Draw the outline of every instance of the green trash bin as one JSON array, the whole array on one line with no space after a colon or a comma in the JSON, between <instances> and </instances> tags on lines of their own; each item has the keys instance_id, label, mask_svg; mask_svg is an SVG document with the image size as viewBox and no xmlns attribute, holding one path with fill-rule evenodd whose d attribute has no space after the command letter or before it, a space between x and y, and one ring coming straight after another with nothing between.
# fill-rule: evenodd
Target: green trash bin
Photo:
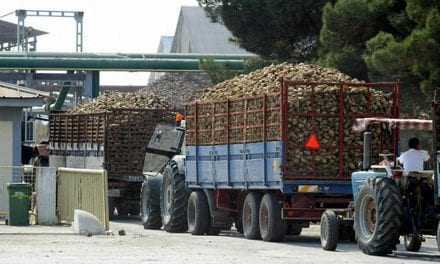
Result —
<instances>
[{"instance_id":1,"label":"green trash bin","mask_svg":"<svg viewBox=\"0 0 440 264\"><path fill-rule=\"evenodd\" d=\"M25 226L29 225L29 212L31 204L31 185L26 183L9 183L7 187L9 195L9 225L14 226Z\"/></svg>"}]
</instances>

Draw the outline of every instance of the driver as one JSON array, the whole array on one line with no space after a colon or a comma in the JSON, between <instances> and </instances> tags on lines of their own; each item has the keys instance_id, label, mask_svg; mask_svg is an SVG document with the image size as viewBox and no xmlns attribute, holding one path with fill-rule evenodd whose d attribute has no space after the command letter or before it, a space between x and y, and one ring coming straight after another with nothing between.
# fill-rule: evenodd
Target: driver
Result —
<instances>
[{"instance_id":1,"label":"driver","mask_svg":"<svg viewBox=\"0 0 440 264\"><path fill-rule=\"evenodd\" d=\"M405 172L410 172L414 171L415 172L424 170L424 162L429 161L430 157L427 151L423 150L420 149L420 143L418 138L412 137L414 138L409 139L408 146L409 146L409 150L401 154L398 160L402 165L403 163L403 168Z\"/></svg>"}]
</instances>

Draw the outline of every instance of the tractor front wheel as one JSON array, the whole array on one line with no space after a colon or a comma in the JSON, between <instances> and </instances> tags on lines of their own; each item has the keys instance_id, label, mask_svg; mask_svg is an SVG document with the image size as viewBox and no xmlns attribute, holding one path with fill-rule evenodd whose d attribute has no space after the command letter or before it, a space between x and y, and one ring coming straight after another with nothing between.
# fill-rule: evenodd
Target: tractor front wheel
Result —
<instances>
[{"instance_id":1,"label":"tractor front wheel","mask_svg":"<svg viewBox=\"0 0 440 264\"><path fill-rule=\"evenodd\" d=\"M403 210L402 209L402 200L399 189L393 180L388 178L376 178L370 180L361 190L355 202L355 215L354 220L356 234L358 238L358 243L361 250L365 253L371 255L383 255L390 254L395 247L399 240L399 233L402 223Z\"/></svg>"},{"instance_id":2,"label":"tractor front wheel","mask_svg":"<svg viewBox=\"0 0 440 264\"><path fill-rule=\"evenodd\" d=\"M339 235L339 222L338 218L336 214L333 210L326 210L323 214L321 218L320 229L320 235L321 245L324 250L333 251L335 251L337 247L338 243Z\"/></svg>"}]
</instances>

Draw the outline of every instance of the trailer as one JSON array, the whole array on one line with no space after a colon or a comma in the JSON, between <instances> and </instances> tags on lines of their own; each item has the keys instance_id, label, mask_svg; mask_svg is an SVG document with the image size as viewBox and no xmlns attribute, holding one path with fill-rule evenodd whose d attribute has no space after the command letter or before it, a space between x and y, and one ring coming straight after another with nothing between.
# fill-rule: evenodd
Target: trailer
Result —
<instances>
[{"instance_id":1,"label":"trailer","mask_svg":"<svg viewBox=\"0 0 440 264\"><path fill-rule=\"evenodd\" d=\"M107 170L109 182L109 206L110 214L125 215L139 215L139 205L140 189L143 179L142 173L146 147L157 123L173 123L174 117L170 110L160 109L156 110L144 109L112 109L106 112L85 114L61 113L56 113L49 115L50 136L49 141L49 166L56 167L99 169L103 168Z\"/></svg>"},{"instance_id":2,"label":"trailer","mask_svg":"<svg viewBox=\"0 0 440 264\"><path fill-rule=\"evenodd\" d=\"M175 152L168 152L171 159L166 168L154 177L147 176L144 183L142 216L145 228L159 228L163 225L165 230L172 232L190 231L194 235L215 234L234 225L248 239L262 239L266 241L281 241L286 234L300 234L302 228L308 227L310 222L318 222L326 208L346 208L352 199L351 173L354 169L346 165L348 158L362 155L362 139L347 144L346 126L351 126L355 118L372 116L395 117L399 116L399 83L349 83L295 82L282 79L278 93L234 100L226 100L204 103L197 102L186 106L186 144ZM306 112L303 105L291 104L289 91L306 86L307 103L313 105L320 99L316 88L323 85L332 86L335 95L334 112L323 111L318 107ZM352 95L347 92L351 87L363 87L367 97L363 112L350 111L345 98ZM389 107L379 112L373 110L372 93L382 91L390 102ZM317 159L324 156L337 158L337 167L329 169ZM335 129L329 135L317 130L318 122L330 122ZM383 134L379 149L389 148L394 142L387 140L394 137L390 134ZM303 123L305 128L302 134L289 134L292 124ZM301 166L291 166L294 154L299 152L303 160ZM327 138L327 144L322 143L321 138ZM154 200L160 195L160 203ZM156 187L162 186L161 191Z\"/></svg>"}]
</instances>

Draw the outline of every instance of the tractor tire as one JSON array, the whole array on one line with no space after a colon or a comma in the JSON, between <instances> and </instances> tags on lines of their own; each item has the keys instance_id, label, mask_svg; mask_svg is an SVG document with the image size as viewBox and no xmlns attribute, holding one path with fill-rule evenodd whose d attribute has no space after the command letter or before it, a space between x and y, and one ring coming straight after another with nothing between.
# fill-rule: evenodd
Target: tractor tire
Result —
<instances>
[{"instance_id":1,"label":"tractor tire","mask_svg":"<svg viewBox=\"0 0 440 264\"><path fill-rule=\"evenodd\" d=\"M354 222L355 230L358 240L358 245L363 252L370 255L378 255L380 256L390 254L395 248L399 240L399 232L401 228L403 215L402 200L399 189L393 180L388 178L377 178L369 180L367 184L362 188L355 202L355 211Z\"/></svg>"},{"instance_id":2,"label":"tractor tire","mask_svg":"<svg viewBox=\"0 0 440 264\"><path fill-rule=\"evenodd\" d=\"M420 250L422 243L422 241L420 237L418 236L409 235L405 235L404 238L404 245L406 250L412 252L417 252Z\"/></svg>"},{"instance_id":3,"label":"tractor tire","mask_svg":"<svg viewBox=\"0 0 440 264\"><path fill-rule=\"evenodd\" d=\"M321 245L324 250L331 251L335 251L337 247L339 238L339 223L338 218L334 211L332 210L326 210L323 214L321 218L320 227L320 235Z\"/></svg>"},{"instance_id":4,"label":"tractor tire","mask_svg":"<svg viewBox=\"0 0 440 264\"><path fill-rule=\"evenodd\" d=\"M160 203L160 196L162 181L162 175L147 177L143 183L141 189L141 195L140 199L141 203L140 210L142 223L145 229L160 229L162 225Z\"/></svg>"},{"instance_id":5,"label":"tractor tire","mask_svg":"<svg viewBox=\"0 0 440 264\"><path fill-rule=\"evenodd\" d=\"M185 175L179 173L177 163L174 161L170 161L166 167L163 174L162 190L160 194L161 214L164 230L171 233L176 233L185 232L188 230L187 217L187 213L188 191L185 184Z\"/></svg>"},{"instance_id":6,"label":"tractor tire","mask_svg":"<svg viewBox=\"0 0 440 264\"><path fill-rule=\"evenodd\" d=\"M261 195L258 193L252 192L247 194L246 198L245 198L242 210L242 219L243 233L245 238L254 240L261 239L260 229L259 224L259 214L261 199Z\"/></svg>"},{"instance_id":7,"label":"tractor tire","mask_svg":"<svg viewBox=\"0 0 440 264\"><path fill-rule=\"evenodd\" d=\"M287 225L282 221L281 214L281 206L275 195L271 193L266 193L263 197L261 201L259 212L259 224L261 237L263 241L272 242L279 242L283 240L286 234Z\"/></svg>"},{"instance_id":8,"label":"tractor tire","mask_svg":"<svg viewBox=\"0 0 440 264\"><path fill-rule=\"evenodd\" d=\"M193 235L202 235L207 234L210 230L210 214L208 202L206 197L203 191L193 191L189 197L188 201L187 214L188 231Z\"/></svg>"}]
</instances>

